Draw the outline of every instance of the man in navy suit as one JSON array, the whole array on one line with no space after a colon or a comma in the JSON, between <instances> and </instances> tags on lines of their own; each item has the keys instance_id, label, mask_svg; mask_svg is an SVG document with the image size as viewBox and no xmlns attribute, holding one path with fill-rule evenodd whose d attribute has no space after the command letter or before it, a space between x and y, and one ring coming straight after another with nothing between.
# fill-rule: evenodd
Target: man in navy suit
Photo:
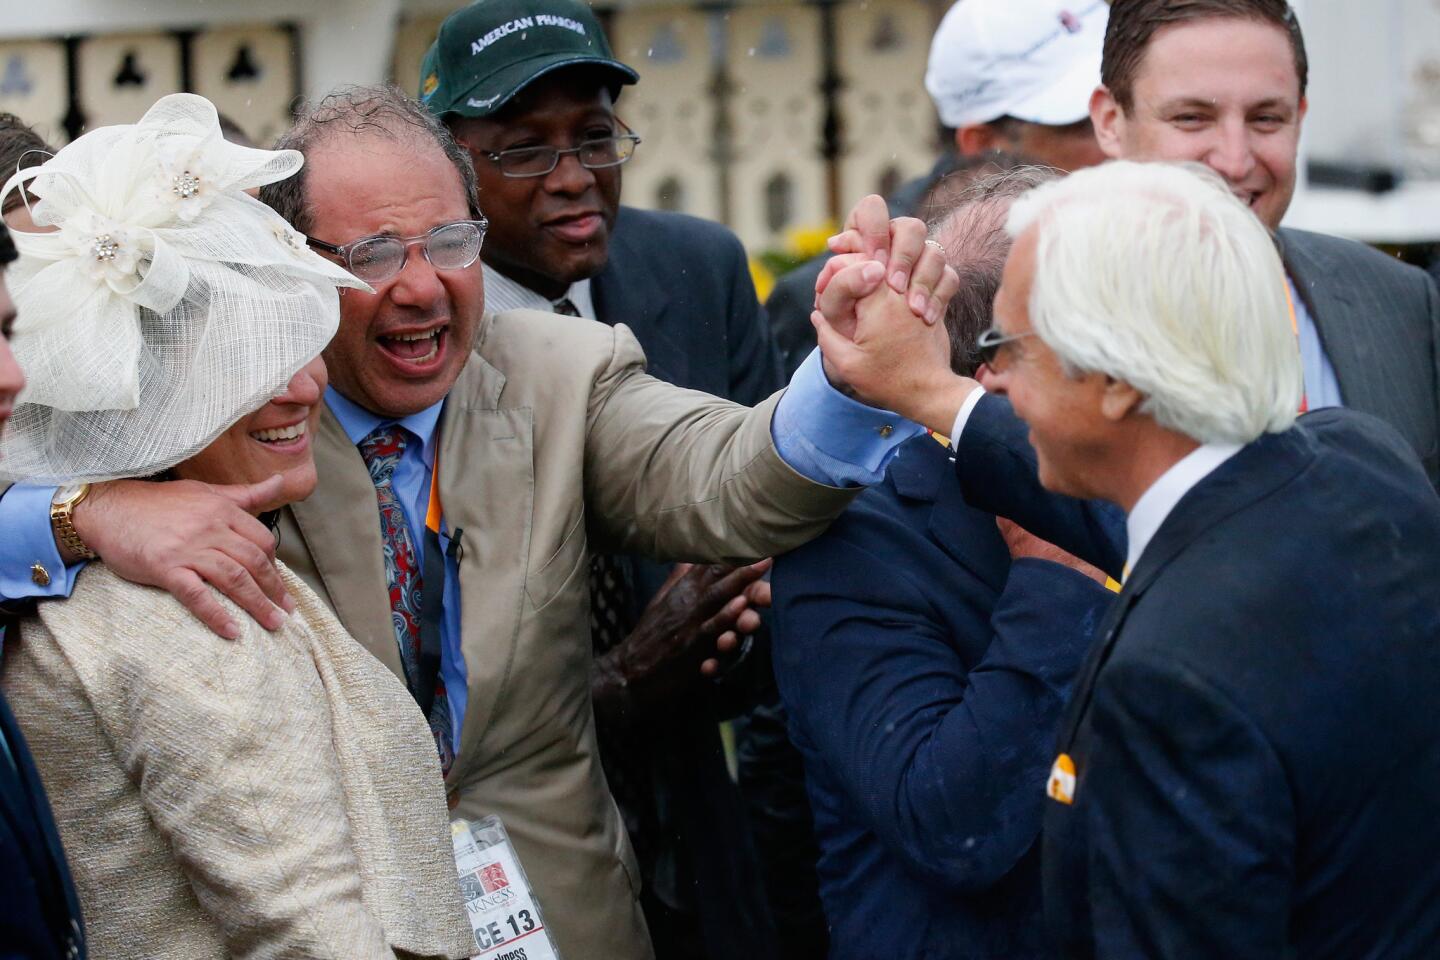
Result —
<instances>
[{"instance_id":1,"label":"man in navy suit","mask_svg":"<svg viewBox=\"0 0 1440 960\"><path fill-rule=\"evenodd\" d=\"M1064 719L1049 780L1043 847L1045 912L1062 955L1077 957L1429 957L1440 930L1440 824L1432 814L1440 789L1440 723L1426 706L1440 678L1440 503L1412 447L1395 431L1369 415L1329 408L1295 421L1305 382L1288 315L1284 266L1267 232L1221 182L1202 172L1161 164L1114 163L1041 188L1014 205L1008 227L1016 239L982 351L1029 434L1023 443L1001 402L963 378L899 378L939 337L879 283L878 271L854 263L827 288L820 342L839 376L863 353L891 358L896 367L855 388L933 428L952 429L966 497L1125 575L1124 585L1086 658ZM1098 499L1126 512L1126 537L1105 536Z\"/></svg>"},{"instance_id":2,"label":"man in navy suit","mask_svg":"<svg viewBox=\"0 0 1440 960\"><path fill-rule=\"evenodd\" d=\"M883 482L867 491L820 537L775 561L774 666L795 741L802 751L821 850L821 892L831 926L831 958L1048 957L1040 910L1039 834L1054 734L1073 678L1111 594L1074 559L963 501L945 445L923 434L901 447ZM969 375L975 370L973 341L990 323L991 303L1010 241L1001 227L1012 199L1054 174L1023 168L975 182L934 230L963 282L945 317L954 370Z\"/></svg>"},{"instance_id":3,"label":"man in navy suit","mask_svg":"<svg viewBox=\"0 0 1440 960\"><path fill-rule=\"evenodd\" d=\"M614 57L594 12L578 0L480 0L447 17L421 68L421 97L471 155L489 230L481 252L487 310L540 309L630 327L644 349L651 375L752 406L781 388L779 365L738 238L722 226L687 216L620 206L622 167L640 141L616 116L615 100L639 75ZM687 568L672 579L670 568L637 556L597 556L591 569L592 629L597 659L593 689L604 769L640 859L645 911L659 957L765 960L776 955L776 931L744 805L725 764L717 721L754 707L758 690L773 689L763 645L740 639L762 631L750 601L768 601L763 565L734 571L716 567ZM771 886L786 921L784 956L813 955L824 929L804 917L818 917L812 851L798 774L787 783L771 773L755 785L772 794L759 806L783 818L773 843L798 844L789 876ZM798 769L799 760L783 737L741 740L743 758L761 741L761 763ZM527 18L538 18L534 29L510 29Z\"/></svg>"},{"instance_id":4,"label":"man in navy suit","mask_svg":"<svg viewBox=\"0 0 1440 960\"><path fill-rule=\"evenodd\" d=\"M4 700L0 695L0 960L75 960L86 956L81 914L61 844L41 781L19 727ZM4 267L17 256L7 229L0 223L0 430L25 382L7 343L16 314L4 283ZM6 614L0 609L0 659L3 655Z\"/></svg>"}]
</instances>

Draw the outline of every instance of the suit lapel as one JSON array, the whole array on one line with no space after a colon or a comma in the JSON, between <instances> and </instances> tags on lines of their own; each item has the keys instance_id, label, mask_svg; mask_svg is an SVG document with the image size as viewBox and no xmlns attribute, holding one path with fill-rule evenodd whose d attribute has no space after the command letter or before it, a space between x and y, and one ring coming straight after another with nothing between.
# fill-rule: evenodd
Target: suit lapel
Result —
<instances>
[{"instance_id":1,"label":"suit lapel","mask_svg":"<svg viewBox=\"0 0 1440 960\"><path fill-rule=\"evenodd\" d=\"M682 331L673 329L669 315L671 294L653 273L643 251L638 249L630 226L633 221L628 211L621 208L606 267L591 283L597 317L609 325L623 323L633 331L646 350L648 372L660 379L675 383L688 383L688 355Z\"/></svg>"},{"instance_id":2,"label":"suit lapel","mask_svg":"<svg viewBox=\"0 0 1440 960\"><path fill-rule=\"evenodd\" d=\"M1090 702L1098 675L1108 658L1134 605L1164 570L1187 547L1241 509L1268 496L1295 477L1314 457L1313 440L1302 425L1281 434L1264 436L1248 445L1189 491L1165 519L1128 578L1097 633L1101 640L1091 648L1076 684L1060 730L1060 750L1068 751Z\"/></svg>"},{"instance_id":3,"label":"suit lapel","mask_svg":"<svg viewBox=\"0 0 1440 960\"><path fill-rule=\"evenodd\" d=\"M452 538L459 529L464 552L459 567L461 602L462 643L468 675L469 698L461 739L461 754L452 777L456 783L476 764L480 745L496 715L512 672L524 602L534 498L533 414L529 408L502 408L499 403L505 382L503 374L475 353L448 398L440 423L440 494L446 525Z\"/></svg>"},{"instance_id":4,"label":"suit lapel","mask_svg":"<svg viewBox=\"0 0 1440 960\"><path fill-rule=\"evenodd\" d=\"M291 505L291 510L336 613L346 630L403 681L404 673L393 628L375 488L361 456L327 406L321 416L314 452L320 482L311 498Z\"/></svg>"}]
</instances>

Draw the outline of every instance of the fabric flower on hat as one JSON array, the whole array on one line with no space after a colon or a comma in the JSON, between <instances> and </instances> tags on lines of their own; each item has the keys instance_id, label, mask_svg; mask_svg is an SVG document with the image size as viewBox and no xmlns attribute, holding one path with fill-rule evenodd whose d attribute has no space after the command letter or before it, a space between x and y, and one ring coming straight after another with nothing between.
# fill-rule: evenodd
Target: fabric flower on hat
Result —
<instances>
[{"instance_id":1,"label":"fabric flower on hat","mask_svg":"<svg viewBox=\"0 0 1440 960\"><path fill-rule=\"evenodd\" d=\"M209 155L214 150L207 150L211 145L201 138L191 143L173 139L160 145L157 151L159 162L157 192L162 204L172 207L182 220L192 222L215 194L219 171Z\"/></svg>"}]
</instances>

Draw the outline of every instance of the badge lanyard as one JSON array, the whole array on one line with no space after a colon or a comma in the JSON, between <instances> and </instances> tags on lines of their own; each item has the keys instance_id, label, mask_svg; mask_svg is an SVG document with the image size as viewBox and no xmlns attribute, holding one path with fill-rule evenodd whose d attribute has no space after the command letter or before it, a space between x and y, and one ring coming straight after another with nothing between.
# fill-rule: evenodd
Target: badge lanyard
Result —
<instances>
[{"instance_id":1,"label":"badge lanyard","mask_svg":"<svg viewBox=\"0 0 1440 960\"><path fill-rule=\"evenodd\" d=\"M1287 279L1285 289L1287 304L1292 331L1296 339L1298 352L1300 346L1297 313L1293 296L1291 292L1290 284ZM1299 410L1302 414L1308 411L1308 398L1303 385L1303 369L1302 371L1302 395Z\"/></svg>"},{"instance_id":2,"label":"badge lanyard","mask_svg":"<svg viewBox=\"0 0 1440 960\"><path fill-rule=\"evenodd\" d=\"M424 535L422 578L424 586L420 616L420 638L419 675L416 679L415 698L428 718L432 708L442 660L442 626L444 615L444 596L446 580L446 556L458 562L462 554L461 541L462 530L456 529L451 537L448 550L441 545L443 514L440 497L440 458L438 438L432 471Z\"/></svg>"}]
</instances>

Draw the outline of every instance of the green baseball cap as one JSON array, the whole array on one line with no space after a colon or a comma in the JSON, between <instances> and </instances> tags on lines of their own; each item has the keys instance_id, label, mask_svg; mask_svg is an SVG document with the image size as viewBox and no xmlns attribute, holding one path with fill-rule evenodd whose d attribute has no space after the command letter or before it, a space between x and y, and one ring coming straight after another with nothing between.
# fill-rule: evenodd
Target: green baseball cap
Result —
<instances>
[{"instance_id":1,"label":"green baseball cap","mask_svg":"<svg viewBox=\"0 0 1440 960\"><path fill-rule=\"evenodd\" d=\"M635 83L639 74L614 58L606 36L588 4L579 0L478 0L448 16L421 64L420 98L435 116L457 115L480 118L498 111L529 83L554 70L575 65L594 65L610 75L612 96L618 94L620 86Z\"/></svg>"}]
</instances>

